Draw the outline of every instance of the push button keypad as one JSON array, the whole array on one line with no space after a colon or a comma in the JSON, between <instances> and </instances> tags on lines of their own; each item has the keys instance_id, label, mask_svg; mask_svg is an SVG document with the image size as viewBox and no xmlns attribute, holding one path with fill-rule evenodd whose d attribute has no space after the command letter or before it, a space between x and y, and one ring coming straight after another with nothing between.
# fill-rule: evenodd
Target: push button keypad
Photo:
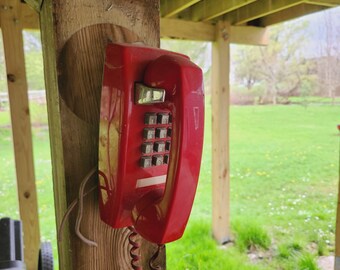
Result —
<instances>
[{"instance_id":1,"label":"push button keypad","mask_svg":"<svg viewBox=\"0 0 340 270\"><path fill-rule=\"evenodd\" d=\"M164 164L167 165L169 162L169 154L171 146L172 124L172 117L170 113L161 112L157 113L153 112L147 112L144 116L144 121L145 127L144 127L142 136L143 138L143 142L141 146L141 152L140 167L147 168L153 166L160 166Z\"/></svg>"}]
</instances>

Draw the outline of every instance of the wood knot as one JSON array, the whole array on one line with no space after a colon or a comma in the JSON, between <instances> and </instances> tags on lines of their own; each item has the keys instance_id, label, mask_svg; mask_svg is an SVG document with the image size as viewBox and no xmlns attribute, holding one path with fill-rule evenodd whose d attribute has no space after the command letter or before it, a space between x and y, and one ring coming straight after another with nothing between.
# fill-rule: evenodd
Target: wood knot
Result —
<instances>
[{"instance_id":1,"label":"wood knot","mask_svg":"<svg viewBox=\"0 0 340 270\"><path fill-rule=\"evenodd\" d=\"M225 178L226 177L228 172L227 169L224 169L223 172L223 178Z\"/></svg>"},{"instance_id":2,"label":"wood knot","mask_svg":"<svg viewBox=\"0 0 340 270\"><path fill-rule=\"evenodd\" d=\"M29 193L31 192L26 191L24 194L24 196L27 200L29 198L31 194Z\"/></svg>"},{"instance_id":3,"label":"wood knot","mask_svg":"<svg viewBox=\"0 0 340 270\"><path fill-rule=\"evenodd\" d=\"M10 82L15 82L16 80L16 76L13 74L7 74L7 80Z\"/></svg>"}]
</instances>

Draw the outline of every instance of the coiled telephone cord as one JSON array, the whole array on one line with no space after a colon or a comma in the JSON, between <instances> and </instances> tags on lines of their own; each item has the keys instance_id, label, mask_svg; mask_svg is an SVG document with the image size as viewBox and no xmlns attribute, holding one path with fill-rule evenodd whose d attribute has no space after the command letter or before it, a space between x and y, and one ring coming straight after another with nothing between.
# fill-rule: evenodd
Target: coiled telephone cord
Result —
<instances>
[{"instance_id":1,"label":"coiled telephone cord","mask_svg":"<svg viewBox=\"0 0 340 270\"><path fill-rule=\"evenodd\" d=\"M128 228L130 231L130 233L128 237L129 243L131 246L130 253L131 261L131 265L134 270L142 270L142 267L138 264L140 264L140 258L141 260L140 252L139 250L141 245L140 244L137 240L138 235L139 235L133 226L129 226Z\"/></svg>"},{"instance_id":2,"label":"coiled telephone cord","mask_svg":"<svg viewBox=\"0 0 340 270\"><path fill-rule=\"evenodd\" d=\"M158 247L156 251L152 257L150 258L149 262L149 266L151 270L161 270L162 268L162 267L158 265L156 266L154 266L154 264L160 253L163 248L164 250L165 245L163 244L158 244Z\"/></svg>"},{"instance_id":3,"label":"coiled telephone cord","mask_svg":"<svg viewBox=\"0 0 340 270\"><path fill-rule=\"evenodd\" d=\"M139 235L138 233L133 226L129 226L128 228L130 231L130 233L128 237L129 243L131 246L130 252L131 262L131 266L133 270L143 270L142 266L140 266L141 262L141 258L139 248L140 250L141 245L138 241L137 243L137 238ZM157 249L156 251L150 259L149 262L149 266L151 270L161 270L162 268L160 265L154 266L155 262L157 259L161 251L165 246L164 244L159 244Z\"/></svg>"}]
</instances>

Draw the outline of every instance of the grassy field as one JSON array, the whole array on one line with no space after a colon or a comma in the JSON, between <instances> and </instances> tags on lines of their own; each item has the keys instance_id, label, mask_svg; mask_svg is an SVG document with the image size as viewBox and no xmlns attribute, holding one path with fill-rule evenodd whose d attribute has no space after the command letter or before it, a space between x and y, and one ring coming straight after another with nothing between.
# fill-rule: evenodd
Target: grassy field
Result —
<instances>
[{"instance_id":1,"label":"grassy field","mask_svg":"<svg viewBox=\"0 0 340 270\"><path fill-rule=\"evenodd\" d=\"M259 269L316 269L315 260L317 256L332 253L334 246L335 212L339 163L339 138L336 125L340 123L340 107L327 105L317 106L231 106L231 213L232 227L235 243L230 247L218 247L211 238L211 120L211 109L208 101L207 106L204 154L199 186L192 214L184 238L167 246L167 259L168 269L226 269L230 270ZM42 126L34 128L34 152L39 200L42 237L55 243L55 231L48 133L47 129ZM9 123L8 111L0 112L0 217L7 216L18 218L12 144L10 130L6 127ZM38 124L47 123L43 105L32 104L31 108L33 123Z\"/></svg>"}]
</instances>

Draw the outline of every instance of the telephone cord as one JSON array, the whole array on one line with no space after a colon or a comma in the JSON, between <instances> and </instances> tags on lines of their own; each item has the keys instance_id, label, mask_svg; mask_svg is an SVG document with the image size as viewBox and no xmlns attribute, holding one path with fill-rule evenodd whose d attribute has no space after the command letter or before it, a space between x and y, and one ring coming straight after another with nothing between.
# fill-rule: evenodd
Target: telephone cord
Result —
<instances>
[{"instance_id":1,"label":"telephone cord","mask_svg":"<svg viewBox=\"0 0 340 270\"><path fill-rule=\"evenodd\" d=\"M138 239L136 239L139 235L138 233L133 226L129 226L128 228L130 231L130 233L128 237L129 243L132 246L130 250L131 264L133 270L140 270L144 269L140 266L141 261L141 257L140 252L139 250L141 246L139 242L135 241ZM149 262L149 266L151 270L160 270L163 268L160 266L154 266L155 262L157 259L161 251L165 246L164 244L158 244L157 250L156 251L150 259Z\"/></svg>"},{"instance_id":2,"label":"telephone cord","mask_svg":"<svg viewBox=\"0 0 340 270\"><path fill-rule=\"evenodd\" d=\"M80 230L80 226L83 215L83 201L85 188L87 183L91 178L92 176L97 170L96 168L93 168L84 179L81 183L80 185L78 197L78 201L79 207L78 205L78 210L75 227L75 231L77 236L86 244L90 246L93 246L97 247L97 243L87 238L82 234Z\"/></svg>"},{"instance_id":3,"label":"telephone cord","mask_svg":"<svg viewBox=\"0 0 340 270\"><path fill-rule=\"evenodd\" d=\"M132 246L129 253L130 253L131 261L131 265L134 270L142 270L142 268L140 265L141 256L140 255L140 246L141 246L139 242L137 242L137 239L139 235L133 226L129 226L128 228L130 231L130 233L128 237L129 243Z\"/></svg>"},{"instance_id":4,"label":"telephone cord","mask_svg":"<svg viewBox=\"0 0 340 270\"><path fill-rule=\"evenodd\" d=\"M150 258L149 262L149 266L151 270L161 270L162 268L162 267L158 265L156 266L154 266L154 264L158 257L161 251L165 246L164 244L158 244L158 247L156 251L152 257Z\"/></svg>"},{"instance_id":5,"label":"telephone cord","mask_svg":"<svg viewBox=\"0 0 340 270\"><path fill-rule=\"evenodd\" d=\"M62 234L63 228L67 219L72 211L79 202L79 204L78 211L76 220L75 231L77 236L86 244L90 246L94 246L97 247L97 243L87 238L82 234L80 230L80 226L83 214L83 198L89 194L97 188L97 186L93 187L87 192L85 194L85 187L87 183L91 178L96 171L96 167L95 167L88 173L82 181L80 185L78 196L78 198L73 201L69 206L63 217L60 225L58 231L58 241L62 241Z\"/></svg>"}]
</instances>

